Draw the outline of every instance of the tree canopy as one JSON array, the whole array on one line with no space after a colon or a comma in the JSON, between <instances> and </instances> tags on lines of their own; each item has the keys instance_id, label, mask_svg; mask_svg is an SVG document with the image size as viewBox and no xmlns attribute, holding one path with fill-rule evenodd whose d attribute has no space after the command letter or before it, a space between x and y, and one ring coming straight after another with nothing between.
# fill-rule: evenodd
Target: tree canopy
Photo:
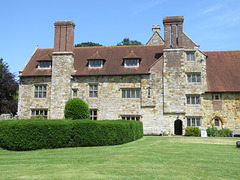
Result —
<instances>
[{"instance_id":1,"label":"tree canopy","mask_svg":"<svg viewBox=\"0 0 240 180\"><path fill-rule=\"evenodd\" d=\"M13 74L9 72L9 68L7 64L8 63L4 63L2 58L0 58L0 114L9 113L13 113L11 114L15 115L17 111L17 102L18 104L17 98L18 84L15 79L15 77Z\"/></svg>"},{"instance_id":2,"label":"tree canopy","mask_svg":"<svg viewBox=\"0 0 240 180\"><path fill-rule=\"evenodd\" d=\"M92 42L83 42L79 44L75 44L75 47L88 47L99 46L103 46L101 44Z\"/></svg>"},{"instance_id":3,"label":"tree canopy","mask_svg":"<svg viewBox=\"0 0 240 180\"><path fill-rule=\"evenodd\" d=\"M117 46L125 46L138 45L142 45L142 43L136 40L131 40L128 38L124 38L122 42L118 43Z\"/></svg>"}]
</instances>

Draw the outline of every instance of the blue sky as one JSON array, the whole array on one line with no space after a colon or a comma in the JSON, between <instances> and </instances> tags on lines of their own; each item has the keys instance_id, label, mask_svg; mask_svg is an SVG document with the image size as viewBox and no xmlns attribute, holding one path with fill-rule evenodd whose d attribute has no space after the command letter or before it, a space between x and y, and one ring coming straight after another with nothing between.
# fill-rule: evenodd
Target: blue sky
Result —
<instances>
[{"instance_id":1,"label":"blue sky","mask_svg":"<svg viewBox=\"0 0 240 180\"><path fill-rule=\"evenodd\" d=\"M107 46L111 46L121 42L123 38L128 37L133 40L137 40L145 44L152 35L152 24L159 24L161 28L161 34L163 38L163 26L162 21L164 16L184 16L184 23L183 28L185 33L196 43L200 45L200 49L204 51L209 50L240 50L240 0L203 0L199 1L191 0L123 0L116 1L110 0L43 0L39 1L29 0L0 0L1 11L0 20L1 24L0 33L0 55L9 66L11 72L17 75L19 70L21 70L37 46L41 48L53 48L54 38L54 21L63 20L72 20L76 23L75 32L75 44L90 41L99 43Z\"/></svg>"}]
</instances>

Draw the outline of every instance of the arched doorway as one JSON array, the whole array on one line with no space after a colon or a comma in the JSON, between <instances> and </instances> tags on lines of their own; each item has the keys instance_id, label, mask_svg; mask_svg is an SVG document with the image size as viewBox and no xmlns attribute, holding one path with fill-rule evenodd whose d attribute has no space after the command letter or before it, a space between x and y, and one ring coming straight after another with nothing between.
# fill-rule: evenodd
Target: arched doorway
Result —
<instances>
[{"instance_id":1,"label":"arched doorway","mask_svg":"<svg viewBox=\"0 0 240 180\"><path fill-rule=\"evenodd\" d=\"M175 120L174 125L174 134L177 135L182 135L182 121L180 119L176 119L178 120Z\"/></svg>"}]
</instances>

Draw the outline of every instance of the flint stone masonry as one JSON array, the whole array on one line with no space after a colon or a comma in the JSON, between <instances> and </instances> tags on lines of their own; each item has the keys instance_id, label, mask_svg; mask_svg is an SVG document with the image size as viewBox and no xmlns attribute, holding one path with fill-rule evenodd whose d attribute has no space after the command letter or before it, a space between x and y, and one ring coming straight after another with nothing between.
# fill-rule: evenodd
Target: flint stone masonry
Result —
<instances>
[{"instance_id":1,"label":"flint stone masonry","mask_svg":"<svg viewBox=\"0 0 240 180\"><path fill-rule=\"evenodd\" d=\"M55 119L64 118L64 110L66 101L71 97L71 75L73 71L74 54L70 52L62 52L56 53L57 52L53 53L53 59L51 85L51 93L50 114L50 118Z\"/></svg>"},{"instance_id":2,"label":"flint stone masonry","mask_svg":"<svg viewBox=\"0 0 240 180\"><path fill-rule=\"evenodd\" d=\"M164 41L160 35L160 28L157 24L153 26L153 33L147 45L154 45L155 50L153 54L139 60L142 65L150 59L155 57L155 61L147 66L147 73L138 73L145 67L141 66L128 69L124 69L123 64L110 67L121 68L120 73L125 72L129 72L124 74L97 75L99 72L106 72L104 68L109 68L108 64L115 62L108 58L108 53L119 53L119 47L110 47L109 52L105 53L106 62L103 66L104 71L99 68L89 70L85 67L83 75L78 71L77 62L82 62L73 55L73 41L75 24L71 21L65 21L55 22L55 34L54 49L49 49L48 53L52 55L52 69L45 74L24 76L20 76L19 97L18 112L19 118L30 118L32 109L48 110L48 118L57 119L64 118L64 109L66 101L73 96L73 89L77 91L77 97L81 98L88 104L90 109L97 110L97 120L119 119L123 116L139 116L143 124L144 134L158 135L163 134L171 135L176 133L176 122L180 122L182 130L182 134L185 134L185 130L188 118L200 118L200 129L207 129L213 122L214 118L219 118L223 127L217 128L228 128L234 130L240 127L240 92L216 92L222 97L218 100L213 100L214 92L208 92L207 83L210 79L207 75L207 57L199 48L183 31L183 16L175 16L171 17L164 17ZM47 94L46 98L34 98L34 89L36 85L47 85ZM140 98L122 98L122 89L140 89ZM98 97L93 98L89 96L89 85L98 85ZM200 96L200 104L187 104L187 96ZM200 82L188 82L187 74L199 74L201 78ZM194 61L187 61L187 53L194 53ZM121 56L124 57L131 52L126 52ZM87 67L87 62L79 65ZM94 54L84 51L85 53L89 53L89 58ZM75 48L76 57L79 49ZM34 70L40 72L39 68ZM34 60L32 64L37 64Z\"/></svg>"}]
</instances>

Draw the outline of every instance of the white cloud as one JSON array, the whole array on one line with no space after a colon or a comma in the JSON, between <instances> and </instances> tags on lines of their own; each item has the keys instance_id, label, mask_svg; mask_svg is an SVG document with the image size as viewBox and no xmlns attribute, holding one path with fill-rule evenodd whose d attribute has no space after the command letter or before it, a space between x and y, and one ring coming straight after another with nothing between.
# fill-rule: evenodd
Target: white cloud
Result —
<instances>
[{"instance_id":1,"label":"white cloud","mask_svg":"<svg viewBox=\"0 0 240 180\"><path fill-rule=\"evenodd\" d=\"M203 14L208 14L216 11L222 8L222 5L216 5L216 6L206 9L201 13Z\"/></svg>"}]
</instances>

